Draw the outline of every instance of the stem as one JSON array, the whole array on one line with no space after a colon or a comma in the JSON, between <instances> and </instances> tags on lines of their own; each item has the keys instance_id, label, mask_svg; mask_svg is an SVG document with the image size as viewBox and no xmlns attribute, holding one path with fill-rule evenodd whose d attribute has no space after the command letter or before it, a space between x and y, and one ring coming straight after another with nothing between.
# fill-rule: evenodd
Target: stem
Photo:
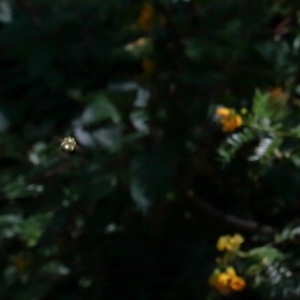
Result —
<instances>
[{"instance_id":1,"label":"stem","mask_svg":"<svg viewBox=\"0 0 300 300\"><path fill-rule=\"evenodd\" d=\"M198 209L207 214L228 224L238 228L242 230L253 231L259 232L259 233L271 236L275 235L277 231L276 229L270 226L266 225L262 225L256 222L249 220L244 219L230 214L227 214L218 209L213 206L206 200L202 198L190 195L190 197Z\"/></svg>"}]
</instances>

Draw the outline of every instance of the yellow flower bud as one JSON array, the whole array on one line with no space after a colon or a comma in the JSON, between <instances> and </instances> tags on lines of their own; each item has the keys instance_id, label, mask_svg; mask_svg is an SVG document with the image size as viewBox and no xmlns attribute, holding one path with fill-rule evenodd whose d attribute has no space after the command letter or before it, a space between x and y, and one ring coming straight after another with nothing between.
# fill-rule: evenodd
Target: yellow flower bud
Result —
<instances>
[{"instance_id":1,"label":"yellow flower bud","mask_svg":"<svg viewBox=\"0 0 300 300\"><path fill-rule=\"evenodd\" d=\"M219 251L229 250L228 247L230 247L229 241L230 237L229 235L225 235L227 236L222 236L219 238L216 246Z\"/></svg>"},{"instance_id":2,"label":"yellow flower bud","mask_svg":"<svg viewBox=\"0 0 300 300\"><path fill-rule=\"evenodd\" d=\"M224 108L218 108L215 113L219 118L222 125L222 131L225 132L231 132L235 130L243 124L242 117L239 115L232 109L227 108L223 107Z\"/></svg>"},{"instance_id":3,"label":"yellow flower bud","mask_svg":"<svg viewBox=\"0 0 300 300\"><path fill-rule=\"evenodd\" d=\"M244 289L246 285L246 283L244 279L240 277L236 276L237 277L232 278L230 282L230 286L232 290L236 291L240 291Z\"/></svg>"},{"instance_id":4,"label":"yellow flower bud","mask_svg":"<svg viewBox=\"0 0 300 300\"><path fill-rule=\"evenodd\" d=\"M233 267L227 267L226 270L226 274L231 278L232 278L236 277L236 273Z\"/></svg>"},{"instance_id":5,"label":"yellow flower bud","mask_svg":"<svg viewBox=\"0 0 300 300\"><path fill-rule=\"evenodd\" d=\"M218 276L217 281L215 287L220 294L225 295L229 294L231 291L231 289L229 283L230 278L226 273L222 273Z\"/></svg>"},{"instance_id":6,"label":"yellow flower bud","mask_svg":"<svg viewBox=\"0 0 300 300\"><path fill-rule=\"evenodd\" d=\"M228 117L230 115L231 111L230 109L223 107L222 108L218 108L216 111L216 115L220 117Z\"/></svg>"}]
</instances>

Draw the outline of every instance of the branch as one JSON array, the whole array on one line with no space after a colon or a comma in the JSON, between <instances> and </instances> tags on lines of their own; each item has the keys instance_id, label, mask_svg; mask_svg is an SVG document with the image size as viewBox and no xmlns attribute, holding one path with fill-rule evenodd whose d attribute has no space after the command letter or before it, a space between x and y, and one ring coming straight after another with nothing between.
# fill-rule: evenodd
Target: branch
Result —
<instances>
[{"instance_id":1,"label":"branch","mask_svg":"<svg viewBox=\"0 0 300 300\"><path fill-rule=\"evenodd\" d=\"M237 227L243 230L251 231L255 231L267 235L273 235L276 233L276 229L270 226L266 225L262 225L256 222L237 217L233 215L227 214L221 211L213 206L207 201L202 198L196 197L193 192L189 191L188 194L189 198L192 199L193 203L202 211L209 215L226 223L232 226Z\"/></svg>"}]
</instances>

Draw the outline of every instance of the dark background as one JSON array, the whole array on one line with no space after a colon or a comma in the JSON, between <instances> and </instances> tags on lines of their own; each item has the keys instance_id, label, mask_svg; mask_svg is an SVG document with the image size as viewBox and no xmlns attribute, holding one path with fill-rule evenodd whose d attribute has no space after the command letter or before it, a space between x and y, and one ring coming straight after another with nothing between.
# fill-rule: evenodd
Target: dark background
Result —
<instances>
[{"instance_id":1,"label":"dark background","mask_svg":"<svg viewBox=\"0 0 300 300\"><path fill-rule=\"evenodd\" d=\"M281 230L286 224L299 218L299 173L297 165L290 161L279 163L272 159L267 165L251 163L245 158L255 143L244 145L230 164L224 167L217 150L226 137L214 116L215 106L221 105L237 109L250 108L255 90L268 91L276 86L289 90L292 115L286 122L290 128L296 127L299 116L296 103L298 98L300 33L299 20L299 1L189 0L161 0L144 2L125 0L20 0L12 1L0 0L0 290L0 298L5 300L80 299L181 300L219 299L206 282L215 267L216 250L214 245L220 235L239 232L246 237L245 250L270 242L268 234L262 233L259 226L267 224ZM231 299L271 299L271 291L256 289L251 278L245 291L228 296ZM60 144L67 135L75 136L79 147L72 153L61 153ZM246 225L225 220L230 213L246 221ZM247 228L247 220L253 220L258 227ZM297 284L292 287L293 296L299 289ZM284 299L279 288L279 299Z\"/></svg>"}]
</instances>

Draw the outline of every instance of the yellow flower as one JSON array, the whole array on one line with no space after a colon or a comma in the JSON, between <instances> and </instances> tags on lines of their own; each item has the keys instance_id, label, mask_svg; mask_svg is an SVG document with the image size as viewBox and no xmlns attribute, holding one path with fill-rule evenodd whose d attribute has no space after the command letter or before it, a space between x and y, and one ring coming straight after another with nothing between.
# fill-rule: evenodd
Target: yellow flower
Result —
<instances>
[{"instance_id":1,"label":"yellow flower","mask_svg":"<svg viewBox=\"0 0 300 300\"><path fill-rule=\"evenodd\" d=\"M276 87L272 89L269 93L270 97L273 98L284 98L288 97L288 94L284 92L282 88L280 87Z\"/></svg>"},{"instance_id":2,"label":"yellow flower","mask_svg":"<svg viewBox=\"0 0 300 300\"><path fill-rule=\"evenodd\" d=\"M236 116L232 116L228 118L222 120L221 122L223 126L222 127L222 131L225 132L231 132L235 130L242 125L242 120L241 116L237 115Z\"/></svg>"},{"instance_id":3,"label":"yellow flower","mask_svg":"<svg viewBox=\"0 0 300 300\"><path fill-rule=\"evenodd\" d=\"M154 11L154 7L150 4L149 3L145 3L142 8L140 12L139 16L136 22L138 28L141 30L147 31L151 29L153 24Z\"/></svg>"},{"instance_id":4,"label":"yellow flower","mask_svg":"<svg viewBox=\"0 0 300 300\"><path fill-rule=\"evenodd\" d=\"M222 273L218 276L217 281L215 287L218 292L223 295L227 295L227 294L231 293L231 288L229 283L230 279L229 275L225 273Z\"/></svg>"},{"instance_id":5,"label":"yellow flower","mask_svg":"<svg viewBox=\"0 0 300 300\"><path fill-rule=\"evenodd\" d=\"M143 71L145 75L149 75L153 74L155 66L153 61L149 59L144 59L141 64L142 66Z\"/></svg>"},{"instance_id":6,"label":"yellow flower","mask_svg":"<svg viewBox=\"0 0 300 300\"><path fill-rule=\"evenodd\" d=\"M272 100L272 103L275 104L280 105L284 105L288 99L289 95L280 87L276 87L272 89L271 90L269 93L270 100Z\"/></svg>"},{"instance_id":7,"label":"yellow flower","mask_svg":"<svg viewBox=\"0 0 300 300\"><path fill-rule=\"evenodd\" d=\"M153 27L157 26L161 27L165 26L166 22L166 18L162 15L156 12L155 9L152 4L148 3L145 3L142 7L136 21L136 25L139 30L148 31L152 29Z\"/></svg>"},{"instance_id":8,"label":"yellow flower","mask_svg":"<svg viewBox=\"0 0 300 300\"><path fill-rule=\"evenodd\" d=\"M233 237L231 237L231 243L235 245L240 246L244 241L243 235L242 237L240 234L235 233Z\"/></svg>"},{"instance_id":9,"label":"yellow flower","mask_svg":"<svg viewBox=\"0 0 300 300\"><path fill-rule=\"evenodd\" d=\"M218 277L220 273L220 270L217 269L216 268L210 277L208 281L211 286L215 286L218 280Z\"/></svg>"},{"instance_id":10,"label":"yellow flower","mask_svg":"<svg viewBox=\"0 0 300 300\"><path fill-rule=\"evenodd\" d=\"M244 279L240 277L236 276L237 277L232 278L230 282L230 286L232 290L236 291L240 291L244 289L246 285L246 283Z\"/></svg>"},{"instance_id":11,"label":"yellow flower","mask_svg":"<svg viewBox=\"0 0 300 300\"><path fill-rule=\"evenodd\" d=\"M216 246L219 251L235 251L239 249L240 245L244 242L244 238L239 234L238 235L237 233L232 236L228 235L222 236L218 239L217 244Z\"/></svg>"},{"instance_id":12,"label":"yellow flower","mask_svg":"<svg viewBox=\"0 0 300 300\"><path fill-rule=\"evenodd\" d=\"M223 107L224 108L218 108L215 113L220 119L220 123L222 124L222 131L225 132L231 132L235 130L242 125L242 117L238 114L232 109L227 108Z\"/></svg>"},{"instance_id":13,"label":"yellow flower","mask_svg":"<svg viewBox=\"0 0 300 300\"><path fill-rule=\"evenodd\" d=\"M231 291L230 285L229 284L230 276L227 274L223 272L222 274L220 271L221 270L216 269L210 277L208 283L217 290L220 294L225 295L229 294Z\"/></svg>"},{"instance_id":14,"label":"yellow flower","mask_svg":"<svg viewBox=\"0 0 300 300\"><path fill-rule=\"evenodd\" d=\"M232 278L236 277L236 273L233 267L227 267L226 270L226 274L231 278Z\"/></svg>"},{"instance_id":15,"label":"yellow flower","mask_svg":"<svg viewBox=\"0 0 300 300\"><path fill-rule=\"evenodd\" d=\"M231 114L231 110L227 108L223 107L222 108L218 108L216 111L216 115L220 117L227 117Z\"/></svg>"},{"instance_id":16,"label":"yellow flower","mask_svg":"<svg viewBox=\"0 0 300 300\"><path fill-rule=\"evenodd\" d=\"M227 295L235 291L240 291L244 289L246 285L246 283L244 279L236 275L236 273L233 267L227 267L225 272L220 272L219 268L215 270L209 279L209 284L216 289L219 293L223 295Z\"/></svg>"},{"instance_id":17,"label":"yellow flower","mask_svg":"<svg viewBox=\"0 0 300 300\"><path fill-rule=\"evenodd\" d=\"M228 250L228 249L230 246L229 242L230 236L226 235L227 236L222 236L218 239L217 244L216 246L219 251L221 251Z\"/></svg>"}]
</instances>

